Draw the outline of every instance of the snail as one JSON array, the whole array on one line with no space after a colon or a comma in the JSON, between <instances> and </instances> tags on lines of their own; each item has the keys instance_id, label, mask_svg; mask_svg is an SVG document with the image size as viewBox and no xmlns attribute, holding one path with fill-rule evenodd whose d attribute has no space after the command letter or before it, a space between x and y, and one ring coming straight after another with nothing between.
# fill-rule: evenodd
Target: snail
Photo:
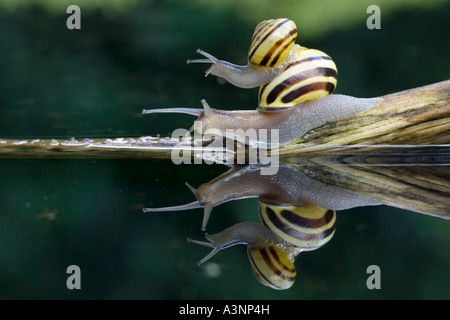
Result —
<instances>
[{"instance_id":1,"label":"snail","mask_svg":"<svg viewBox=\"0 0 450 320\"><path fill-rule=\"evenodd\" d=\"M208 241L188 240L189 242L212 248L211 252L198 263L204 264L219 251L238 244L247 245L247 252L253 273L262 284L277 289L287 289L293 285L296 277L295 259L300 252L318 249L330 241L334 234L336 226L336 210L342 210L358 206L375 205L381 204L370 197L345 189L312 179L302 172L304 167L281 162L279 172L273 176L259 175L259 165L234 166L224 173L210 181L201 185L196 189L185 183L198 200L184 205L156 208L145 208L143 212L158 212L175 211L204 208L202 227L204 231L213 208L223 203L242 198L257 198L259 215L261 223L249 222L238 223L216 234L204 234Z\"/></svg>"},{"instance_id":2,"label":"snail","mask_svg":"<svg viewBox=\"0 0 450 320\"><path fill-rule=\"evenodd\" d=\"M202 59L188 60L187 63L211 63L212 65L206 72L206 77L210 74L223 78L237 87L246 88L252 88L267 83L282 72L287 66L292 59L292 49L297 38L297 28L295 23L288 19L282 18L262 21L256 27L251 40L251 45L248 52L248 64L244 66L237 65L226 61L220 60L205 51L199 49L196 51L207 59Z\"/></svg>"},{"instance_id":3,"label":"snail","mask_svg":"<svg viewBox=\"0 0 450 320\"><path fill-rule=\"evenodd\" d=\"M336 223L336 212L310 205L306 205L298 207L267 202L259 199L259 212L262 223L246 222L239 223L216 234L210 235L206 234L207 242L189 239L192 243L213 248L211 252L198 263L201 264L207 261L219 251L238 244L247 244L247 253L253 273L259 282L274 289L282 290L290 288L295 282L297 273L294 262L300 252L314 250L326 244L334 235Z\"/></svg>"},{"instance_id":4,"label":"snail","mask_svg":"<svg viewBox=\"0 0 450 320\"><path fill-rule=\"evenodd\" d=\"M263 111L276 111L293 106L301 102L316 99L333 92L337 83L337 67L331 58L322 51L311 49L295 44L297 37L297 28L294 22L288 19L267 20L258 24L253 34L248 55L248 64L244 66L239 66L216 58L210 54L199 49L197 52L203 55L208 59L187 60L188 63L211 63L212 65L206 72L206 76L212 74L223 78L238 87L249 88L260 86L259 99L259 109Z\"/></svg>"},{"instance_id":5,"label":"snail","mask_svg":"<svg viewBox=\"0 0 450 320\"><path fill-rule=\"evenodd\" d=\"M197 200L184 205L154 208L144 208L143 212L160 212L179 211L202 208L204 209L201 230L205 230L213 208L223 203L242 198L258 198L268 202L300 207L309 204L331 210L343 210L360 206L376 205L381 204L372 198L350 190L327 184L309 177L302 172L303 167L281 162L277 175L267 176L259 175L260 165L235 166L211 181L203 184L196 189L187 183L186 184Z\"/></svg>"},{"instance_id":6,"label":"snail","mask_svg":"<svg viewBox=\"0 0 450 320\"><path fill-rule=\"evenodd\" d=\"M203 109L185 108L143 109L142 114L163 113L183 113L198 116L196 129L200 134L212 133L254 147L260 146L259 138L250 138L242 133L248 129L261 130L278 130L278 140L273 144L270 140L264 145L271 148L288 143L304 135L309 131L326 123L346 119L368 110L381 103L382 98L363 99L339 94L332 94L337 84L337 69L332 59L324 53L318 50L305 48L295 43L297 36L297 29L294 22L288 19L265 20L258 24L253 35L246 66L239 66L220 60L201 50L196 51L206 57L203 59L188 60L187 63L212 63L211 67L206 71L206 75L211 74L222 77L236 86L246 88L260 86L258 107L256 110L226 111L211 108L205 100L201 101Z\"/></svg>"},{"instance_id":7,"label":"snail","mask_svg":"<svg viewBox=\"0 0 450 320\"><path fill-rule=\"evenodd\" d=\"M187 184L198 200L185 205L160 208L147 208L146 212L178 211L204 207L202 230L205 230L212 209L222 203L243 198L257 198L259 215L261 223L251 222L238 223L216 234L205 234L207 241L189 240L189 242L213 248L211 252L198 263L205 263L219 251L238 244L247 244L247 252L255 277L263 284L276 289L288 289L294 282L296 277L295 260L300 252L318 249L330 241L334 234L336 226L336 211L358 206L380 204L376 200L361 194L317 181L305 175L300 167L294 165L282 163L276 176L260 176L258 165L235 166L219 176L195 189Z\"/></svg>"}]
</instances>

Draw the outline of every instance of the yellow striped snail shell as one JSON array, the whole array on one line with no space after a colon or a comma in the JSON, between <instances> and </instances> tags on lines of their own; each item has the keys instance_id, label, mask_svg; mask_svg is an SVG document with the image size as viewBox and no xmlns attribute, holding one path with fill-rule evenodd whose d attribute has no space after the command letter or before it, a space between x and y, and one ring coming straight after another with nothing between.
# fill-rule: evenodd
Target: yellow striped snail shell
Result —
<instances>
[{"instance_id":1,"label":"yellow striped snail shell","mask_svg":"<svg viewBox=\"0 0 450 320\"><path fill-rule=\"evenodd\" d=\"M287 64L283 72L281 73L268 83L260 86L259 97L259 109L263 111L275 111L294 106L302 102L310 100L315 100L333 92L337 84L337 67L331 58L326 54L318 50L301 47L295 44L293 51L294 61Z\"/></svg>"},{"instance_id":2,"label":"yellow striped snail shell","mask_svg":"<svg viewBox=\"0 0 450 320\"><path fill-rule=\"evenodd\" d=\"M259 68L275 68L285 63L287 58L297 39L297 28L294 22L288 19L283 18L279 19L265 20L258 24L251 39L251 45L248 54L248 63Z\"/></svg>"},{"instance_id":3,"label":"yellow striped snail shell","mask_svg":"<svg viewBox=\"0 0 450 320\"><path fill-rule=\"evenodd\" d=\"M259 199L259 213L262 222L278 236L294 246L303 250L313 250L322 246L331 239L335 231L336 215L335 210L324 209L314 205L308 204L297 206L289 204L281 204Z\"/></svg>"},{"instance_id":4,"label":"yellow striped snail shell","mask_svg":"<svg viewBox=\"0 0 450 320\"><path fill-rule=\"evenodd\" d=\"M287 253L286 248L271 244L257 243L248 247L248 255L251 265L252 272L257 280L264 285L279 290L284 290L290 288L294 283L296 279L297 273L294 262L296 255Z\"/></svg>"}]
</instances>

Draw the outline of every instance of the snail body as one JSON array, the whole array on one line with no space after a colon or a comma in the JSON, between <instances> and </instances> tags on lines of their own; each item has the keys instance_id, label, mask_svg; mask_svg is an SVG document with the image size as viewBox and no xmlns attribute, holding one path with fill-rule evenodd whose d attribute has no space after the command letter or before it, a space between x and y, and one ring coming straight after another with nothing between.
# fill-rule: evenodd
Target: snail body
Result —
<instances>
[{"instance_id":1,"label":"snail body","mask_svg":"<svg viewBox=\"0 0 450 320\"><path fill-rule=\"evenodd\" d=\"M381 103L382 98L357 98L345 95L331 94L318 99L299 103L292 107L276 112L265 112L258 110L227 111L212 108L202 99L203 109L187 108L175 108L142 110L144 114L161 113L183 113L197 116L196 124L202 124L195 127L200 134L208 134L225 137L253 147L261 146L260 140L250 138L244 134L249 129L253 129L258 132L262 130L277 130L278 139L274 145L269 138L263 143L266 148L278 147L301 137L309 131L327 123L345 119L368 110Z\"/></svg>"},{"instance_id":2,"label":"snail body","mask_svg":"<svg viewBox=\"0 0 450 320\"><path fill-rule=\"evenodd\" d=\"M287 205L291 206L290 211L297 207L302 207L307 204L330 210L344 210L356 207L376 205L381 204L372 198L350 190L327 184L309 177L302 172L303 168L281 162L277 175L260 175L260 165L234 166L226 172L209 182L201 185L196 189L186 184L197 200L187 204L175 206L155 208L144 208L143 212L158 212L181 211L185 210L203 208L203 217L201 229L205 231L213 208L221 204L231 201L244 198L259 198L260 206L269 203L274 212L280 212ZM262 220L269 221L266 214L261 214ZM276 203L281 205L276 207Z\"/></svg>"}]
</instances>

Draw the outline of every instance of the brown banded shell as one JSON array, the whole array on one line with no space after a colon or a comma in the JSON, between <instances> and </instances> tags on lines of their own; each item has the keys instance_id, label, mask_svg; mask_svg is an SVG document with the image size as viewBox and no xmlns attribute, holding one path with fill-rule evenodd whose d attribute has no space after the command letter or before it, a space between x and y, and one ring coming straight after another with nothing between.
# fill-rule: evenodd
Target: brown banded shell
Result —
<instances>
[{"instance_id":1,"label":"brown banded shell","mask_svg":"<svg viewBox=\"0 0 450 320\"><path fill-rule=\"evenodd\" d=\"M259 212L261 220L268 228L278 236L288 243L302 250L314 250L324 245L331 239L334 234L336 225L336 211L324 209L310 204L306 204L302 206L285 205L261 200L259 200Z\"/></svg>"},{"instance_id":2,"label":"brown banded shell","mask_svg":"<svg viewBox=\"0 0 450 320\"><path fill-rule=\"evenodd\" d=\"M259 282L265 285L278 290L282 290L290 288L294 284L296 277L296 271L293 259L288 255L286 250L275 245L267 244L263 245L260 244L248 247L248 254L252 270L255 276Z\"/></svg>"},{"instance_id":3,"label":"brown banded shell","mask_svg":"<svg viewBox=\"0 0 450 320\"><path fill-rule=\"evenodd\" d=\"M277 111L284 108L288 108L302 102L317 99L333 92L337 84L337 68L334 62L328 55L321 51L307 48L296 45L293 49L294 59L286 67L282 73L277 76L270 82L260 87L259 96L259 109L263 111Z\"/></svg>"},{"instance_id":4,"label":"brown banded shell","mask_svg":"<svg viewBox=\"0 0 450 320\"><path fill-rule=\"evenodd\" d=\"M297 38L297 28L294 22L288 19L282 18L280 19L266 20L258 24L253 34L251 44L248 55L248 60L251 65L262 68L276 68L285 62L289 53L293 47Z\"/></svg>"}]
</instances>

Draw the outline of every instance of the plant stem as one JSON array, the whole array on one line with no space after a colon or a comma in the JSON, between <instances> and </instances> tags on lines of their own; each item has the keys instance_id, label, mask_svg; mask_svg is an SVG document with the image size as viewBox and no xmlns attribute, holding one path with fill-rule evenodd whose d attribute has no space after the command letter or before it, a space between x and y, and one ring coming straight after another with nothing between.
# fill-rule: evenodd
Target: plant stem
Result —
<instances>
[{"instance_id":1,"label":"plant stem","mask_svg":"<svg viewBox=\"0 0 450 320\"><path fill-rule=\"evenodd\" d=\"M450 80L430 85L383 96L384 101L379 105L364 113L348 119L326 124L309 132L304 136L284 147L280 150L280 154L328 153L337 152L341 150L340 146L347 146L345 152L355 152L364 151L371 147L364 146L375 146L389 148L395 145L435 145L450 144Z\"/></svg>"}]
</instances>

